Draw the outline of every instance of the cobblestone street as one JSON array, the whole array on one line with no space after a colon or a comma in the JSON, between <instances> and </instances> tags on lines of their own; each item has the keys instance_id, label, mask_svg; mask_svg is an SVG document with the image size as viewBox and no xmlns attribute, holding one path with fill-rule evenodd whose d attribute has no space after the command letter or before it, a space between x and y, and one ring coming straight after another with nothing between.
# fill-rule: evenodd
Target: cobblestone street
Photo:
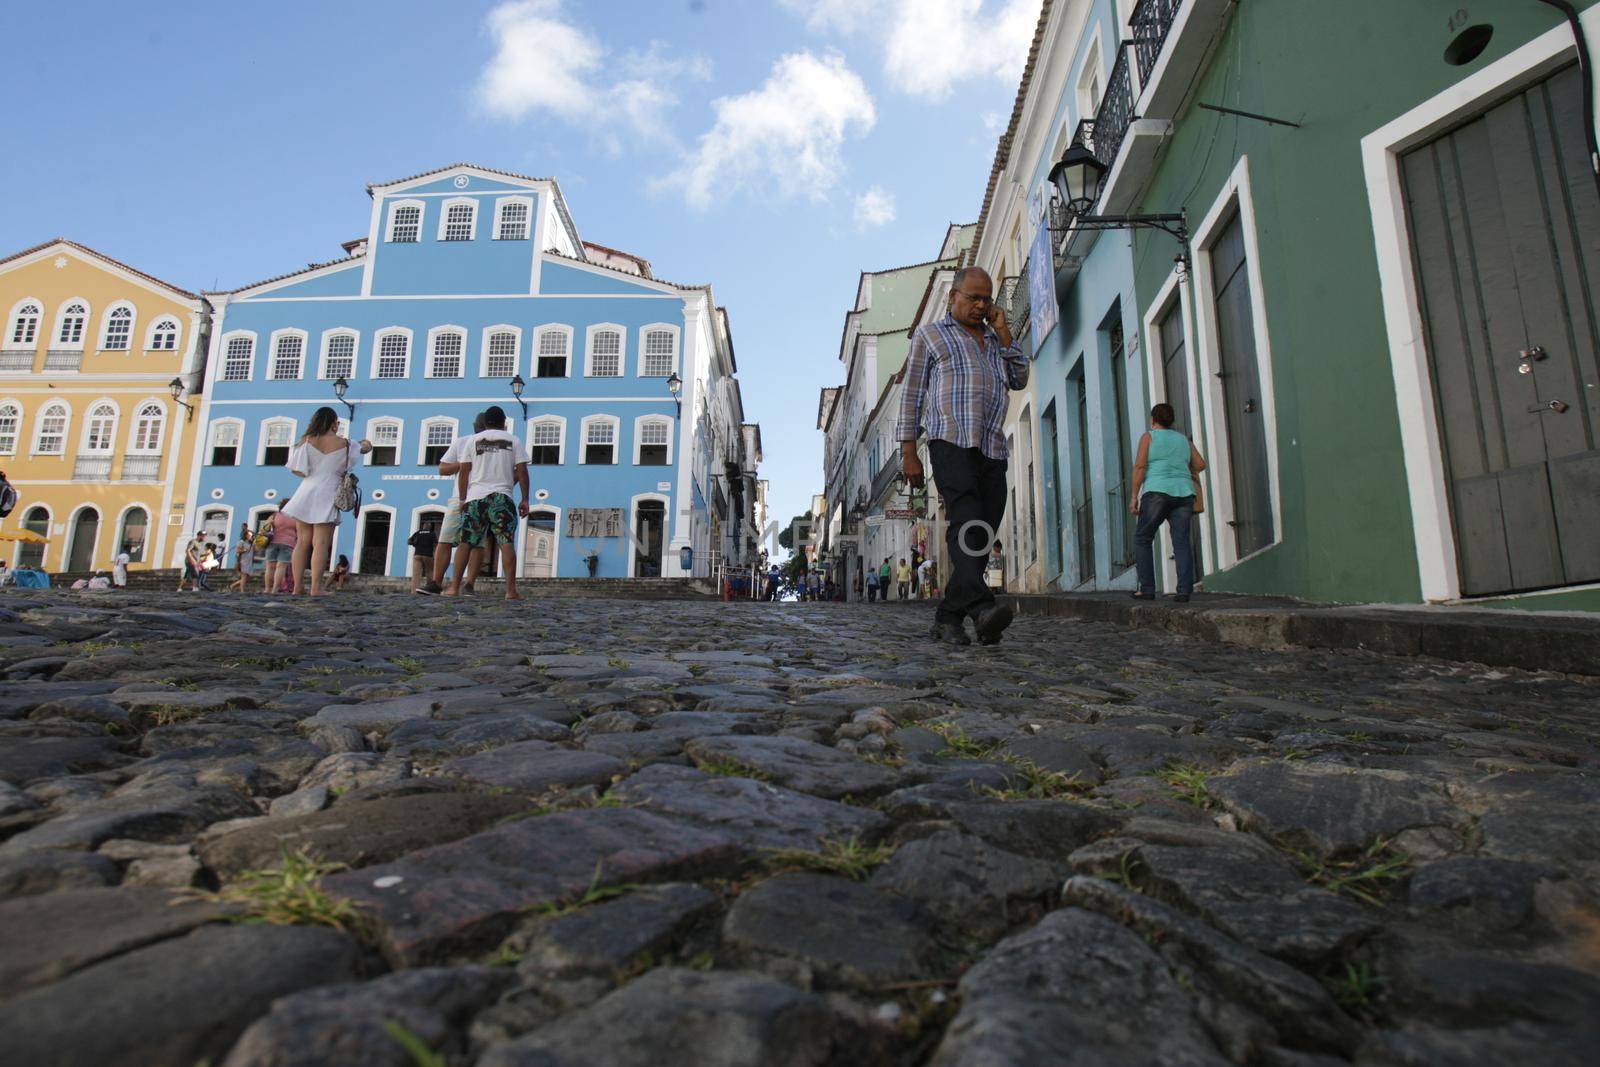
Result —
<instances>
[{"instance_id":1,"label":"cobblestone street","mask_svg":"<svg viewBox=\"0 0 1600 1067\"><path fill-rule=\"evenodd\" d=\"M0 610L0 1022L8 1062L24 1065L580 1067L1153 1064L1594 1064L1600 1056L1600 684L1593 680L1349 652L1247 650L1099 623L1023 617L998 649L931 644L923 605L740 604L569 599L501 600L344 595L315 603L156 594L12 592Z\"/></svg>"}]
</instances>

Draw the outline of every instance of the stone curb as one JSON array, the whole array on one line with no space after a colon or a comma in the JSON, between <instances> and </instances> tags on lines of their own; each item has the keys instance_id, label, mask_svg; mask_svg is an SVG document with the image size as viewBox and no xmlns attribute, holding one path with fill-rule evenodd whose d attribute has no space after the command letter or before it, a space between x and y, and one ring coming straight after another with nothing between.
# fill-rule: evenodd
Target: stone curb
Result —
<instances>
[{"instance_id":1,"label":"stone curb","mask_svg":"<svg viewBox=\"0 0 1600 1067\"><path fill-rule=\"evenodd\" d=\"M1407 657L1421 656L1493 666L1600 676L1600 619L1464 608L1340 606L1217 594L1199 594L1191 604L1143 603L1123 594L1006 594L1001 598L1025 615L1080 618L1164 631L1214 642L1269 649L1302 648L1359 649Z\"/></svg>"}]
</instances>

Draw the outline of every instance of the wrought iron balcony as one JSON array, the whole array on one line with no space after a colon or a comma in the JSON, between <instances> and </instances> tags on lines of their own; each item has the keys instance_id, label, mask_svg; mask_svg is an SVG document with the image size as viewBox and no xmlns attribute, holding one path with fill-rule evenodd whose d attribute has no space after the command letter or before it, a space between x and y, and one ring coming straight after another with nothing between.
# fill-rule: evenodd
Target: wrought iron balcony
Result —
<instances>
[{"instance_id":1,"label":"wrought iron balcony","mask_svg":"<svg viewBox=\"0 0 1600 1067\"><path fill-rule=\"evenodd\" d=\"M1135 52L1140 83L1146 83L1159 58L1176 15L1184 0L1139 0L1130 16L1129 22L1133 33L1132 42Z\"/></svg>"},{"instance_id":2,"label":"wrought iron balcony","mask_svg":"<svg viewBox=\"0 0 1600 1067\"><path fill-rule=\"evenodd\" d=\"M49 350L46 354L43 371L80 371L83 353L79 350Z\"/></svg>"},{"instance_id":3,"label":"wrought iron balcony","mask_svg":"<svg viewBox=\"0 0 1600 1067\"><path fill-rule=\"evenodd\" d=\"M161 480L160 471L162 455L129 455L124 458L122 469L122 481L157 482Z\"/></svg>"},{"instance_id":4,"label":"wrought iron balcony","mask_svg":"<svg viewBox=\"0 0 1600 1067\"><path fill-rule=\"evenodd\" d=\"M895 450L884 462L874 476L870 491L870 501L875 502L884 499L885 494L889 492L901 475L901 459L899 453Z\"/></svg>"},{"instance_id":5,"label":"wrought iron balcony","mask_svg":"<svg viewBox=\"0 0 1600 1067\"><path fill-rule=\"evenodd\" d=\"M105 456L82 456L76 457L74 466L73 479L79 481L105 482L110 480L112 457L106 454Z\"/></svg>"},{"instance_id":6,"label":"wrought iron balcony","mask_svg":"<svg viewBox=\"0 0 1600 1067\"><path fill-rule=\"evenodd\" d=\"M32 371L36 351L32 349L7 349L0 351L0 372L7 373L27 373Z\"/></svg>"},{"instance_id":7,"label":"wrought iron balcony","mask_svg":"<svg viewBox=\"0 0 1600 1067\"><path fill-rule=\"evenodd\" d=\"M1019 275L1006 279L1002 284L1002 308L1005 314L1007 323L1014 339L1021 339L1028 327L1031 311L1031 292L1028 273L1030 263L1025 263Z\"/></svg>"},{"instance_id":8,"label":"wrought iron balcony","mask_svg":"<svg viewBox=\"0 0 1600 1067\"><path fill-rule=\"evenodd\" d=\"M1092 152L1109 169L1115 166L1116 158L1128 129L1133 120L1134 99L1129 55L1131 42L1125 42L1119 49L1107 87L1095 117L1092 129Z\"/></svg>"}]
</instances>

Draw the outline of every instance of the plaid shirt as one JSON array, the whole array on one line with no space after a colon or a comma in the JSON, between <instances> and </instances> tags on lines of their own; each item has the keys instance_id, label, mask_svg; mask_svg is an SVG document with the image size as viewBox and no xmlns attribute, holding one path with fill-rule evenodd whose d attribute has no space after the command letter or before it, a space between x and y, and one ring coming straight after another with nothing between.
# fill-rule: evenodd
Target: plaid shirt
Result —
<instances>
[{"instance_id":1,"label":"plaid shirt","mask_svg":"<svg viewBox=\"0 0 1600 1067\"><path fill-rule=\"evenodd\" d=\"M999 460L1008 458L1003 426L1008 404L1007 390L1026 387L1030 367L1018 344L1003 348L994 329L986 327L982 344L949 315L939 321L923 326L914 333L909 351L895 437L900 441L915 441L923 431L930 440L942 440L961 448L979 447L987 457Z\"/></svg>"}]
</instances>

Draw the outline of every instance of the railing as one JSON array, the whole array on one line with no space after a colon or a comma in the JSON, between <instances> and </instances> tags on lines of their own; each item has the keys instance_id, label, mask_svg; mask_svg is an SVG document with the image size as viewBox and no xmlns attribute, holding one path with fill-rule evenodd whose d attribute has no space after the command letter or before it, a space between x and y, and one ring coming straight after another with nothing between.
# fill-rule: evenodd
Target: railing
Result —
<instances>
[{"instance_id":1,"label":"railing","mask_svg":"<svg viewBox=\"0 0 1600 1067\"><path fill-rule=\"evenodd\" d=\"M880 500L901 475L901 459L898 452L892 452L874 476L870 491L870 501L875 502Z\"/></svg>"},{"instance_id":2,"label":"railing","mask_svg":"<svg viewBox=\"0 0 1600 1067\"><path fill-rule=\"evenodd\" d=\"M76 371L80 370L83 354L81 350L51 350L46 353L43 371Z\"/></svg>"},{"instance_id":3,"label":"railing","mask_svg":"<svg viewBox=\"0 0 1600 1067\"><path fill-rule=\"evenodd\" d=\"M109 481L112 464L112 456L81 456L76 458L74 468L73 479L79 481Z\"/></svg>"},{"instance_id":4,"label":"railing","mask_svg":"<svg viewBox=\"0 0 1600 1067\"><path fill-rule=\"evenodd\" d=\"M161 455L131 455L124 458L122 469L122 477L123 481L156 482L161 480L160 473Z\"/></svg>"},{"instance_id":5,"label":"railing","mask_svg":"<svg viewBox=\"0 0 1600 1067\"><path fill-rule=\"evenodd\" d=\"M0 372L11 373L24 373L31 372L35 357L35 352L31 349L11 349L9 350L0 350Z\"/></svg>"},{"instance_id":6,"label":"railing","mask_svg":"<svg viewBox=\"0 0 1600 1067\"><path fill-rule=\"evenodd\" d=\"M1136 520L1129 510L1129 503L1126 498L1129 487L1125 481L1107 490L1107 497L1112 534L1112 570L1125 569L1135 565L1134 538Z\"/></svg>"},{"instance_id":7,"label":"railing","mask_svg":"<svg viewBox=\"0 0 1600 1067\"><path fill-rule=\"evenodd\" d=\"M1133 34L1132 41L1135 52L1140 83L1147 84L1149 77L1157 62L1177 12L1184 0L1138 0L1129 20Z\"/></svg>"},{"instance_id":8,"label":"railing","mask_svg":"<svg viewBox=\"0 0 1600 1067\"><path fill-rule=\"evenodd\" d=\"M1078 551L1078 583L1082 584L1093 580L1095 576L1095 552L1094 521L1092 499L1088 499L1075 507L1075 529Z\"/></svg>"},{"instance_id":9,"label":"railing","mask_svg":"<svg viewBox=\"0 0 1600 1067\"><path fill-rule=\"evenodd\" d=\"M1010 290L1009 298L1004 308L1008 326L1014 339L1019 342L1027 330L1031 312L1031 288L1028 274L1031 260L1024 264L1014 286Z\"/></svg>"},{"instance_id":10,"label":"railing","mask_svg":"<svg viewBox=\"0 0 1600 1067\"><path fill-rule=\"evenodd\" d=\"M1114 66L1092 128L1093 150L1096 157L1109 170L1114 166L1118 152L1133 118L1134 99L1133 95L1128 42L1124 42L1124 46L1119 48Z\"/></svg>"}]
</instances>

